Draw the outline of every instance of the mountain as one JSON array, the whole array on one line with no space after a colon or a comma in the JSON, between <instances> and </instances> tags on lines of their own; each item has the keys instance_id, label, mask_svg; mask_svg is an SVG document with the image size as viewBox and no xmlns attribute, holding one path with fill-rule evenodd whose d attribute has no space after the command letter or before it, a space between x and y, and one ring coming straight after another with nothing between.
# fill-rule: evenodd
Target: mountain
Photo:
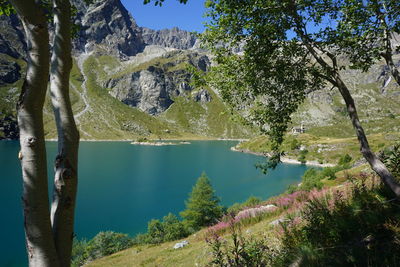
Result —
<instances>
[{"instance_id":1,"label":"mountain","mask_svg":"<svg viewBox=\"0 0 400 267\"><path fill-rule=\"evenodd\" d=\"M210 88L195 88L190 83L190 74L187 69L188 65L206 71L210 64L208 56L204 51L196 50L195 45L197 40L194 34L175 28L158 31L139 27L119 0L96 1L88 6L81 0L72 0L78 11L74 21L81 28L73 42L74 64L70 80L71 84L70 93L76 121L83 139L133 139L143 136L150 138L243 138L253 134L253 130L234 121L229 110L221 100L217 92ZM24 33L16 16L0 16L0 109L0 138L14 139L18 137L15 107L26 65ZM44 110L45 133L47 138L55 138L56 134L50 101L47 98Z\"/></svg>"},{"instance_id":2,"label":"mountain","mask_svg":"<svg viewBox=\"0 0 400 267\"><path fill-rule=\"evenodd\" d=\"M175 28L162 30L154 30L138 26L133 18L119 0L96 1L88 6L81 0L72 0L78 11L74 22L81 27L73 44L74 65L71 76L71 98L76 121L84 139L132 139L144 136L151 138L246 138L254 134L254 130L235 121L229 109L221 100L216 88L195 88L190 82L191 75L186 68L191 66L200 70L207 70L211 64L209 56L206 51L198 49L198 42L195 34ZM391 132L400 130L400 88L390 77L384 62L378 62L367 72L352 70L346 70L342 73L354 96L362 122L368 133ZM13 15L9 17L0 16L0 138L17 138L18 134L15 112L15 107L26 65L25 57L26 45L23 32L17 17ZM333 135L339 137L353 136L354 132L348 119L344 104L338 92L328 88L310 94L306 101L293 116L293 126L303 124L310 133ZM56 138L51 103L47 100L44 112L46 138ZM399 65L400 56L396 54L395 59Z\"/></svg>"},{"instance_id":3,"label":"mountain","mask_svg":"<svg viewBox=\"0 0 400 267\"><path fill-rule=\"evenodd\" d=\"M195 34L182 30L176 27L172 28L173 29L154 30L144 27L140 29L142 29L142 37L144 41L147 45L156 45L164 47L170 47L178 49L185 50L191 49L195 46L197 39Z\"/></svg>"}]
</instances>

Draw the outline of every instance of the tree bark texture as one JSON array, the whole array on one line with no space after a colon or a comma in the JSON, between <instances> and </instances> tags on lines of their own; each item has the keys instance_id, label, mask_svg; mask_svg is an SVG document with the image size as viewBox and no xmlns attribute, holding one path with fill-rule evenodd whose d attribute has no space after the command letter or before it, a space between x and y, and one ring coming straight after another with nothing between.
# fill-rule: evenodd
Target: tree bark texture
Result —
<instances>
[{"instance_id":1,"label":"tree bark texture","mask_svg":"<svg viewBox=\"0 0 400 267\"><path fill-rule=\"evenodd\" d=\"M53 201L51 209L51 221L55 244L60 264L60 266L70 266L72 245L73 241L74 216L77 188L78 155L79 133L75 123L69 96L69 79L72 66L71 47L71 6L69 0L54 0L53 5L55 32L54 31L53 50L51 64L50 92L57 129L58 135L58 154L55 160L55 171L53 195Z\"/></svg>"},{"instance_id":2,"label":"tree bark texture","mask_svg":"<svg viewBox=\"0 0 400 267\"><path fill-rule=\"evenodd\" d=\"M26 75L19 100L17 104L18 122L20 133L20 143L21 149L19 157L21 161L23 180L23 196L22 196L26 242L29 264L31 266L59 266L51 228L48 194L47 169L43 122L43 108L48 81L49 69L49 37L47 23L45 15L39 4L34 0L10 0L19 16L26 34L28 50L28 63Z\"/></svg>"}]
</instances>

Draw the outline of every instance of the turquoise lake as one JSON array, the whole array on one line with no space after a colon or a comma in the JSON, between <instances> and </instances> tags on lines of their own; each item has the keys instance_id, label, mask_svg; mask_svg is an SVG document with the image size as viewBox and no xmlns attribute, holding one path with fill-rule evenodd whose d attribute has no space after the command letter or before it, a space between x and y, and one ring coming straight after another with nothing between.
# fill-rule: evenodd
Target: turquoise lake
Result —
<instances>
[{"instance_id":1,"label":"turquoise lake","mask_svg":"<svg viewBox=\"0 0 400 267\"><path fill-rule=\"evenodd\" d=\"M110 230L134 235L146 230L148 221L154 218L161 218L169 212L177 214L185 208L184 203L197 179L204 170L210 179L213 186L223 205L227 206L244 201L251 195L265 199L281 193L291 184L299 182L307 167L302 165L281 164L277 169L264 175L254 167L256 163L265 160L261 157L229 150L238 142L232 141L193 141L190 145L164 146L159 147L132 145L128 142L80 142L79 181L75 231L77 237L90 239L100 231ZM18 157L19 145L18 141L0 141L0 231L1 235L0 250L0 266L26 266L26 262L21 204L22 180ZM57 148L56 142L47 142L49 177L53 176L52 164Z\"/></svg>"}]
</instances>

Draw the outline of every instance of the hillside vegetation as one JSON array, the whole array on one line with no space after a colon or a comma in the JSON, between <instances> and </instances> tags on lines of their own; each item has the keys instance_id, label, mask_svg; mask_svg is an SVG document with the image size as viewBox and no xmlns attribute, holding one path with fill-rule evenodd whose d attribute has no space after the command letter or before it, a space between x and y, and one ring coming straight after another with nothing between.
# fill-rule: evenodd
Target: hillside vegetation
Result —
<instances>
[{"instance_id":1,"label":"hillside vegetation","mask_svg":"<svg viewBox=\"0 0 400 267\"><path fill-rule=\"evenodd\" d=\"M382 186L366 165L355 169L338 172L335 180L321 180L323 185L320 190L313 187L305 189L300 188L269 199L260 203L242 207L223 219L216 225L202 230L186 238L190 245L177 249L172 249L176 242L168 242L157 245L136 245L131 248L89 263L88 266L288 266L295 262L303 266L328 266L340 264L359 266L374 265L384 261L390 267L398 260L400 229L399 231L398 201ZM250 210L272 204L276 208L252 217Z\"/></svg>"}]
</instances>

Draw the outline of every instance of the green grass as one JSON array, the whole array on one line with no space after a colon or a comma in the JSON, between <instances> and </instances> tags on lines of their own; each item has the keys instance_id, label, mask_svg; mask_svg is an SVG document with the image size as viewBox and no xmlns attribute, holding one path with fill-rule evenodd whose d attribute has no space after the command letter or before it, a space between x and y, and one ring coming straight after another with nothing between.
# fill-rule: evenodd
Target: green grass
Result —
<instances>
[{"instance_id":1,"label":"green grass","mask_svg":"<svg viewBox=\"0 0 400 267\"><path fill-rule=\"evenodd\" d=\"M291 158L297 159L300 152L298 149L291 149L291 143L293 139L297 139L298 143L307 149L306 160L311 161L318 161L322 163L327 163L336 164L341 156L348 154L353 158L353 162L362 157L359 148L359 144L357 138L353 137L345 138L333 138L329 136L319 136L308 133L296 135L288 134L286 137L282 147L286 154L285 155ZM388 146L393 145L396 141L400 139L400 134L396 132L391 133L381 133L368 135L368 139L372 150L377 152ZM242 143L238 145L238 148L258 152L267 152L271 149L268 137L264 136L260 136Z\"/></svg>"}]
</instances>

